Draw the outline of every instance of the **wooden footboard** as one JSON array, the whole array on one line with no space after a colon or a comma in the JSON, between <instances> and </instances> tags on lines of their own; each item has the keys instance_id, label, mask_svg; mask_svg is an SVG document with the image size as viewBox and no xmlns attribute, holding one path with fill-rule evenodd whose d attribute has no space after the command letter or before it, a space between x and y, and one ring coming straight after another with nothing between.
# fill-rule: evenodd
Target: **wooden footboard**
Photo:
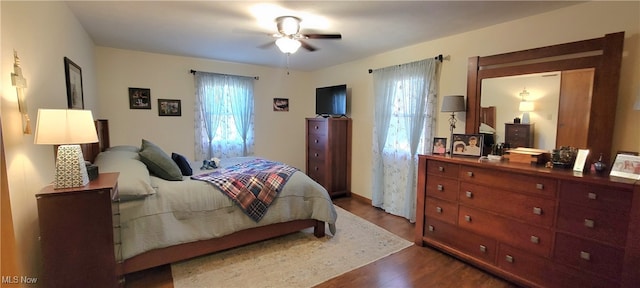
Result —
<instances>
[{"instance_id":1,"label":"wooden footboard","mask_svg":"<svg viewBox=\"0 0 640 288\"><path fill-rule=\"evenodd\" d=\"M135 272L162 265L176 262L232 248L296 232L309 227L314 227L314 235L322 238L325 234L325 222L312 219L308 220L297 220L253 228L236 232L232 234L219 238L188 243L152 250L125 260L121 265L121 270L123 274Z\"/></svg>"}]
</instances>

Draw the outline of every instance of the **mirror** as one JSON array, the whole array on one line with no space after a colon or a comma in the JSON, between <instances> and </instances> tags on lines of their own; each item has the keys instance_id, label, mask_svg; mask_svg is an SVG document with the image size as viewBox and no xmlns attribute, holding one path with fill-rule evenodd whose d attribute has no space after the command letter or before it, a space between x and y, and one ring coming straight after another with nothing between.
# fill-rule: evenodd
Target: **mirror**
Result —
<instances>
[{"instance_id":1,"label":"mirror","mask_svg":"<svg viewBox=\"0 0 640 288\"><path fill-rule=\"evenodd\" d=\"M544 119L553 118L543 128L535 127L539 139L537 148L548 150L562 146L590 149L589 160L602 154L605 161L610 161L615 113L617 98L624 37L624 32L607 34L603 37L525 50L489 56L469 58L467 86L467 108L465 133L470 134L480 133L481 120L486 114L485 104L482 100L485 96L484 85L493 85L494 78L516 76L527 78L523 75L533 74L540 76L560 72L560 83L557 116L551 112L552 102L542 104L545 111L533 111L529 113L538 122ZM517 108L506 108L504 112L495 107L495 128L509 122L513 123L515 116L521 115ZM512 106L522 100L512 95L501 98L500 102L510 102ZM525 86L520 83L521 87L516 88L521 91L526 88L530 96L534 86ZM571 135L582 135L583 140L575 143L570 141L576 137ZM551 125L556 117L555 134ZM594 87L586 92L584 87ZM499 131L497 142L504 142L500 139ZM577 88L571 83L579 83ZM585 116L580 119L574 119L578 116Z\"/></svg>"}]
</instances>

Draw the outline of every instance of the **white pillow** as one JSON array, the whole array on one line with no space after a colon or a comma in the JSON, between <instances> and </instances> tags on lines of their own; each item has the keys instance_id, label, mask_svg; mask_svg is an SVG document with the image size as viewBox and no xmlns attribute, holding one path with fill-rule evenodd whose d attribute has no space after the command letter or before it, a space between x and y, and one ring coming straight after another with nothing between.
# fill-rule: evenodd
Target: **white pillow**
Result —
<instances>
[{"instance_id":1,"label":"white pillow","mask_svg":"<svg viewBox=\"0 0 640 288\"><path fill-rule=\"evenodd\" d=\"M145 164L138 160L138 153L127 151L106 151L97 155L95 162L100 173L109 172L119 172L118 183L118 190L121 201L140 199L156 193L156 191L151 185L149 172Z\"/></svg>"}]
</instances>

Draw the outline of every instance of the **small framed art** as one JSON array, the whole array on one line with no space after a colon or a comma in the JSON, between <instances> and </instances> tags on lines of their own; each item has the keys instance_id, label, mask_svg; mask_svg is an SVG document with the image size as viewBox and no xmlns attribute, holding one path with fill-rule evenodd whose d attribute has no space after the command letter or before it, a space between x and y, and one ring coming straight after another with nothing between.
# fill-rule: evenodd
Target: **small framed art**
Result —
<instances>
[{"instance_id":1,"label":"small framed art","mask_svg":"<svg viewBox=\"0 0 640 288\"><path fill-rule=\"evenodd\" d=\"M471 156L478 157L482 156L483 146L484 141L483 140L484 135L480 134L453 134L452 151L451 155L466 156Z\"/></svg>"},{"instance_id":2,"label":"small framed art","mask_svg":"<svg viewBox=\"0 0 640 288\"><path fill-rule=\"evenodd\" d=\"M150 89L146 88L133 88L129 87L129 99L130 109L151 109L150 93Z\"/></svg>"},{"instance_id":3,"label":"small framed art","mask_svg":"<svg viewBox=\"0 0 640 288\"><path fill-rule=\"evenodd\" d=\"M615 176L637 180L640 180L640 156L625 154L617 154L610 173L611 176Z\"/></svg>"},{"instance_id":4,"label":"small framed art","mask_svg":"<svg viewBox=\"0 0 640 288\"><path fill-rule=\"evenodd\" d=\"M433 142L432 154L440 154L442 155L446 153L447 142L447 138L434 137Z\"/></svg>"},{"instance_id":5,"label":"small framed art","mask_svg":"<svg viewBox=\"0 0 640 288\"><path fill-rule=\"evenodd\" d=\"M69 109L84 109L83 91L82 76L82 71L80 67L67 57L64 57L64 62L67 94L68 106Z\"/></svg>"},{"instance_id":6,"label":"small framed art","mask_svg":"<svg viewBox=\"0 0 640 288\"><path fill-rule=\"evenodd\" d=\"M287 98L274 98L273 101L273 111L289 111L289 99Z\"/></svg>"},{"instance_id":7,"label":"small framed art","mask_svg":"<svg viewBox=\"0 0 640 288\"><path fill-rule=\"evenodd\" d=\"M158 99L158 112L159 116L181 116L181 100L167 99Z\"/></svg>"}]
</instances>

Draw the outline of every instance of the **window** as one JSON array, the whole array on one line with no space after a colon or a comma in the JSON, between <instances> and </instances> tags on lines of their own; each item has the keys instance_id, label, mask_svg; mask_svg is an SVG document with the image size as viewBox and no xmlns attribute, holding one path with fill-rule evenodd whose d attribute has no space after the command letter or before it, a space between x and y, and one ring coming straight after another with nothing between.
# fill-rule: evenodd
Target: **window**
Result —
<instances>
[{"instance_id":1,"label":"window","mask_svg":"<svg viewBox=\"0 0 640 288\"><path fill-rule=\"evenodd\" d=\"M213 157L223 158L252 155L254 143L253 138L254 101L253 96L253 79L246 77L196 72L195 142L196 159L209 159Z\"/></svg>"}]
</instances>

